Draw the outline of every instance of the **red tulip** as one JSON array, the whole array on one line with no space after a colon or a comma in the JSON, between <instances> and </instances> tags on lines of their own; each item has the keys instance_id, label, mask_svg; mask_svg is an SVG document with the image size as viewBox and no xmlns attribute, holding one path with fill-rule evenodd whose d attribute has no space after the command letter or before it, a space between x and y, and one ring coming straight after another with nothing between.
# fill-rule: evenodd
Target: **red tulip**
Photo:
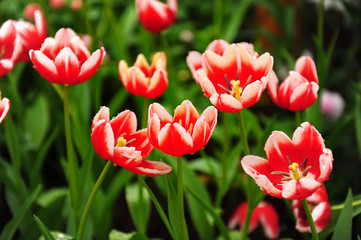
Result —
<instances>
[{"instance_id":1,"label":"red tulip","mask_svg":"<svg viewBox=\"0 0 361 240\"><path fill-rule=\"evenodd\" d=\"M296 111L303 110L309 107L315 103L317 99L317 92L319 88L318 84L318 80L315 63L311 58L307 56L303 56L298 59L296 63L295 71L290 71L288 77L283 81L279 87L278 86L279 80L274 72L271 73L268 84L268 89L271 97L275 104L281 107L292 111Z\"/></svg>"},{"instance_id":2,"label":"red tulip","mask_svg":"<svg viewBox=\"0 0 361 240\"><path fill-rule=\"evenodd\" d=\"M151 66L150 67L143 54L139 54L136 61L132 67L128 68L127 63L123 60L120 61L118 67L119 72L121 81L126 89L132 94L148 98L156 98L162 95L166 89L168 85L167 73L166 66L166 55L162 52L157 52L153 57Z\"/></svg>"},{"instance_id":3,"label":"red tulip","mask_svg":"<svg viewBox=\"0 0 361 240\"><path fill-rule=\"evenodd\" d=\"M17 37L15 25L13 20L8 20L2 24L0 30L0 77L1 77L5 75L12 70L16 62L16 60L21 50L20 40L21 39Z\"/></svg>"},{"instance_id":4,"label":"red tulip","mask_svg":"<svg viewBox=\"0 0 361 240\"><path fill-rule=\"evenodd\" d=\"M0 102L0 125L1 123L7 116L8 112L10 108L11 103L10 103L9 99L5 98L1 99L1 98L0 96L1 101Z\"/></svg>"},{"instance_id":5,"label":"red tulip","mask_svg":"<svg viewBox=\"0 0 361 240\"><path fill-rule=\"evenodd\" d=\"M314 221L317 232L321 232L329 224L331 217L331 207L328 201L328 197L326 189L323 184L317 191L307 198L307 201L310 207L311 211L312 217ZM294 200L292 203L292 209L294 214L296 218L296 229L301 232L306 232L310 233L311 231L304 209L302 201L298 200Z\"/></svg>"},{"instance_id":6,"label":"red tulip","mask_svg":"<svg viewBox=\"0 0 361 240\"><path fill-rule=\"evenodd\" d=\"M24 62L29 61L29 50L33 49L34 50L38 50L41 46L47 36L47 30L46 21L42 11L40 10L34 10L33 16L26 16L35 19L35 25L29 22L21 20L15 22L15 26L18 34L20 38L21 46L21 52L17 60Z\"/></svg>"},{"instance_id":7,"label":"red tulip","mask_svg":"<svg viewBox=\"0 0 361 240\"><path fill-rule=\"evenodd\" d=\"M167 0L166 5L158 0L136 0L136 9L139 20L145 29L150 32L155 33L159 32L165 29L170 26L174 22L177 15L178 8L177 5L177 0Z\"/></svg>"},{"instance_id":8,"label":"red tulip","mask_svg":"<svg viewBox=\"0 0 361 240\"><path fill-rule=\"evenodd\" d=\"M206 51L202 56L202 68L197 71L197 77L201 86L205 96L209 97L211 102L219 111L232 112L238 112L253 105L260 100L262 94L267 84L267 77L273 66L273 59L268 52L258 57L257 53L253 51L253 45L245 43L231 44L224 52L222 56L212 51Z\"/></svg>"},{"instance_id":9,"label":"red tulip","mask_svg":"<svg viewBox=\"0 0 361 240\"><path fill-rule=\"evenodd\" d=\"M248 230L248 233L250 233L256 229L260 222L263 229L265 236L269 239L276 239L279 234L279 219L278 214L275 208L270 204L265 201L261 201L256 207L253 211L251 217ZM248 205L247 202L242 202L238 207L232 216L228 224L228 228L231 229L235 228L239 224L242 230L246 220L247 210Z\"/></svg>"},{"instance_id":10,"label":"red tulip","mask_svg":"<svg viewBox=\"0 0 361 240\"><path fill-rule=\"evenodd\" d=\"M98 155L104 159L111 161L116 165L118 165L132 172L139 174L144 174L150 176L157 176L170 173L172 169L170 166L162 162L146 160L144 160L149 154L153 148L148 139L146 129L136 131L137 125L136 115L131 110L126 110L120 113L109 122L109 109L106 107L101 107L99 112L95 116L92 123L92 130L91 139L95 150Z\"/></svg>"},{"instance_id":11,"label":"red tulip","mask_svg":"<svg viewBox=\"0 0 361 240\"><path fill-rule=\"evenodd\" d=\"M264 192L278 198L294 199L301 200L313 194L328 178L332 170L333 155L330 149L325 148L324 141L316 129L310 123L305 122L294 132L292 140L285 134L280 131L274 131L268 139L265 145L266 159L256 156L249 155L244 157L241 162L242 166L246 173L252 177Z\"/></svg>"},{"instance_id":12,"label":"red tulip","mask_svg":"<svg viewBox=\"0 0 361 240\"><path fill-rule=\"evenodd\" d=\"M188 67L190 68L193 78L195 79L198 84L199 81L197 75L197 70L202 68L202 55L200 52L194 51L190 51L188 54L186 59ZM206 49L206 51L211 51L221 56L223 55L224 51L228 48L229 44L229 43L223 40L219 39L220 40L214 40L210 43Z\"/></svg>"},{"instance_id":13,"label":"red tulip","mask_svg":"<svg viewBox=\"0 0 361 240\"><path fill-rule=\"evenodd\" d=\"M148 131L148 136L150 141L153 146L167 154L174 156L181 156L188 153L192 154L205 146L209 140L214 130L217 120L217 110L213 107L209 107L200 115L190 101L186 100L175 109L175 113L173 118L164 108L164 107L157 103L151 104L149 108Z\"/></svg>"},{"instance_id":14,"label":"red tulip","mask_svg":"<svg viewBox=\"0 0 361 240\"><path fill-rule=\"evenodd\" d=\"M43 78L52 83L73 85L82 83L88 80L97 70L102 61L105 52L103 48L96 50L91 56L85 44L73 30L68 28L62 28L56 33L55 38L47 38L44 42L40 50L31 50L29 53L34 66Z\"/></svg>"}]
</instances>

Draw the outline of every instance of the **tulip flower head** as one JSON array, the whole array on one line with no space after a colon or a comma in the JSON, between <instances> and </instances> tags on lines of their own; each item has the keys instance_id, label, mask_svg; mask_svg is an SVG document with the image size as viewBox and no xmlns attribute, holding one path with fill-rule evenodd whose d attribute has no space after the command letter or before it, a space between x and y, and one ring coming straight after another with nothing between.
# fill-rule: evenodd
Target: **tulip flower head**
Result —
<instances>
[{"instance_id":1,"label":"tulip flower head","mask_svg":"<svg viewBox=\"0 0 361 240\"><path fill-rule=\"evenodd\" d=\"M137 125L136 115L131 110L126 110L118 114L116 117L109 121L109 109L106 107L101 107L99 112L93 117L91 139L95 150L98 155L104 159L111 161L116 165L118 165L132 172L139 174L144 174L150 176L157 176L170 173L172 169L169 165L159 161L144 160L149 154L152 151L153 147L150 143L147 134L147 129L143 129L136 131Z\"/></svg>"},{"instance_id":2,"label":"tulip flower head","mask_svg":"<svg viewBox=\"0 0 361 240\"><path fill-rule=\"evenodd\" d=\"M226 48L222 55L220 55L212 51L205 51L202 56L202 68L197 71L197 77L200 85L205 96L210 98L211 103L220 111L229 112L238 112L253 105L259 101L268 81L267 77L273 66L273 58L268 52L260 56L253 50L253 45L246 43L239 43L237 44L232 44Z\"/></svg>"},{"instance_id":3,"label":"tulip flower head","mask_svg":"<svg viewBox=\"0 0 361 240\"><path fill-rule=\"evenodd\" d=\"M52 83L73 85L82 83L88 80L98 69L102 61L105 52L103 48L96 50L91 56L85 44L73 30L68 28L63 28L58 30L54 38L49 37L44 42L40 50L30 50L29 54L34 66L43 78Z\"/></svg>"},{"instance_id":4,"label":"tulip flower head","mask_svg":"<svg viewBox=\"0 0 361 240\"><path fill-rule=\"evenodd\" d=\"M148 123L148 134L151 145L167 154L174 156L181 156L190 153L192 154L205 146L208 142L215 128L217 120L217 110L211 106L204 110L204 112L200 115L190 101L186 100L175 109L174 118L166 111L164 107L157 103L151 104L149 108Z\"/></svg>"},{"instance_id":5,"label":"tulip flower head","mask_svg":"<svg viewBox=\"0 0 361 240\"><path fill-rule=\"evenodd\" d=\"M341 95L340 94L336 92L332 92L327 90L323 90L321 94L321 99L320 104L321 112L328 118L332 120L336 120L340 118L343 112L345 106L345 102Z\"/></svg>"},{"instance_id":6,"label":"tulip flower head","mask_svg":"<svg viewBox=\"0 0 361 240\"><path fill-rule=\"evenodd\" d=\"M290 71L288 77L278 87L279 81L275 73L273 71L270 75L268 85L268 90L273 101L279 107L293 111L298 111L303 110L309 107L315 103L317 99L317 92L319 88L318 84L318 80L315 63L309 56L304 56L299 58L296 62L295 71Z\"/></svg>"},{"instance_id":7,"label":"tulip flower head","mask_svg":"<svg viewBox=\"0 0 361 240\"><path fill-rule=\"evenodd\" d=\"M260 223L263 229L264 235L269 239L276 239L279 234L279 217L277 212L275 208L269 203L265 201L261 201L255 208L252 213L248 229L248 233L250 233L256 229ZM242 229L244 225L246 220L247 210L248 205L247 202L242 202L238 207L234 213L229 221L228 225L228 229L234 229L238 224Z\"/></svg>"},{"instance_id":8,"label":"tulip flower head","mask_svg":"<svg viewBox=\"0 0 361 240\"><path fill-rule=\"evenodd\" d=\"M328 178L332 170L332 166L333 158L331 150L325 147L323 138L314 127L309 122L305 122L295 130L292 141L287 135L280 131L274 131L268 139L265 145L266 159L256 156L249 155L244 157L241 162L243 168L246 173L252 177L265 193L276 197L297 200L301 200L313 194Z\"/></svg>"},{"instance_id":9,"label":"tulip flower head","mask_svg":"<svg viewBox=\"0 0 361 240\"><path fill-rule=\"evenodd\" d=\"M321 232L322 230L326 228L330 221L331 217L331 207L328 201L328 197L326 189L324 185L314 193L310 196L306 198L311 210L311 214L314 221L317 232ZM296 219L296 229L301 232L305 232L310 233L311 231L307 217L304 210L303 204L301 200L294 200L292 203L292 209Z\"/></svg>"},{"instance_id":10,"label":"tulip flower head","mask_svg":"<svg viewBox=\"0 0 361 240\"><path fill-rule=\"evenodd\" d=\"M197 75L197 70L202 68L202 55L200 52L194 51L190 51L187 56L186 61L188 66L191 71L193 77L196 81L198 83L199 81ZM222 56L224 52L227 48L229 45L229 43L223 40L219 39L215 40L214 40L207 46L206 51L211 51L215 53L220 56Z\"/></svg>"},{"instance_id":11,"label":"tulip flower head","mask_svg":"<svg viewBox=\"0 0 361 240\"><path fill-rule=\"evenodd\" d=\"M1 91L0 94L0 125L1 123L7 116L8 112L10 108L11 103L10 103L9 99L5 98L1 99Z\"/></svg>"},{"instance_id":12,"label":"tulip flower head","mask_svg":"<svg viewBox=\"0 0 361 240\"><path fill-rule=\"evenodd\" d=\"M20 20L15 22L16 31L20 38L21 46L21 51L19 56L17 60L24 62L29 61L29 50L33 49L34 50L39 50L42 44L48 35L47 31L46 20L42 11L38 9L33 11L33 16L31 16L31 12L29 10L27 13L29 19L34 19L35 25L27 21Z\"/></svg>"},{"instance_id":13,"label":"tulip flower head","mask_svg":"<svg viewBox=\"0 0 361 240\"><path fill-rule=\"evenodd\" d=\"M118 65L119 75L120 73L120 79L124 86L130 93L147 98L156 98L162 95L168 86L168 82L166 66L166 55L162 52L158 52L153 56L152 63L150 67L144 55L139 54L136 61L132 67L128 68L127 63L123 60L120 61Z\"/></svg>"},{"instance_id":14,"label":"tulip flower head","mask_svg":"<svg viewBox=\"0 0 361 240\"><path fill-rule=\"evenodd\" d=\"M20 39L17 35L15 26L15 22L12 20L8 20L2 24L0 28L0 77L4 76L5 75L12 70L20 53L21 50Z\"/></svg>"},{"instance_id":15,"label":"tulip flower head","mask_svg":"<svg viewBox=\"0 0 361 240\"><path fill-rule=\"evenodd\" d=\"M143 27L148 31L152 33L157 33L167 28L172 25L176 18L178 9L177 4L177 0L167 0L166 4L158 0L136 0L136 9L138 18Z\"/></svg>"}]
</instances>

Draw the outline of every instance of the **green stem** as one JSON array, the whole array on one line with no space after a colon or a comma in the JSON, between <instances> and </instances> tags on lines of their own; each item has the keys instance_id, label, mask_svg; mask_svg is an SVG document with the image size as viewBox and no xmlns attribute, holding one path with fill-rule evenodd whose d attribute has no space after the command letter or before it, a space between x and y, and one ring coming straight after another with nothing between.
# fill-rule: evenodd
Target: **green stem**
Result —
<instances>
[{"instance_id":1,"label":"green stem","mask_svg":"<svg viewBox=\"0 0 361 240\"><path fill-rule=\"evenodd\" d=\"M338 210L342 210L343 209L345 205L344 204L340 204L338 205L332 206L331 210L334 211ZM356 200L358 201L354 201L352 204L353 208L354 207L361 205L361 200Z\"/></svg>"},{"instance_id":2,"label":"green stem","mask_svg":"<svg viewBox=\"0 0 361 240\"><path fill-rule=\"evenodd\" d=\"M68 170L70 189L71 202L73 213L74 213L76 218L76 222L78 222L78 218L80 214L78 206L79 200L78 190L77 185L77 176L76 178L77 164L74 159L73 156L73 146L71 136L70 122L69 101L69 87L66 83L66 85L64 85L63 99L64 103L64 118L65 128L66 146L68 162Z\"/></svg>"},{"instance_id":3,"label":"green stem","mask_svg":"<svg viewBox=\"0 0 361 240\"><path fill-rule=\"evenodd\" d=\"M250 201L248 201L247 207L247 211L245 223L242 229L241 238L242 240L246 240L247 238L248 233L249 225L253 210L250 205Z\"/></svg>"},{"instance_id":4,"label":"green stem","mask_svg":"<svg viewBox=\"0 0 361 240\"><path fill-rule=\"evenodd\" d=\"M144 98L143 112L142 117L142 128L147 128L147 124L148 110L149 99L148 98Z\"/></svg>"},{"instance_id":5,"label":"green stem","mask_svg":"<svg viewBox=\"0 0 361 240\"><path fill-rule=\"evenodd\" d=\"M241 139L241 140L243 144L243 150L244 156L249 155L250 153L247 137L246 132L244 121L242 113L242 111L241 111L237 113L238 121L240 129Z\"/></svg>"},{"instance_id":6,"label":"green stem","mask_svg":"<svg viewBox=\"0 0 361 240\"><path fill-rule=\"evenodd\" d=\"M313 240L317 240L319 239L318 236L314 221L312 217L312 216L307 199L303 199L302 201L305 212L311 229L312 237Z\"/></svg>"},{"instance_id":7,"label":"green stem","mask_svg":"<svg viewBox=\"0 0 361 240\"><path fill-rule=\"evenodd\" d=\"M299 127L301 124L301 115L300 111L295 111L295 119L296 127Z\"/></svg>"},{"instance_id":8,"label":"green stem","mask_svg":"<svg viewBox=\"0 0 361 240\"><path fill-rule=\"evenodd\" d=\"M214 27L215 33L214 31L215 38L219 38L221 34L222 27L223 13L223 0L214 0L213 7L213 15Z\"/></svg>"},{"instance_id":9,"label":"green stem","mask_svg":"<svg viewBox=\"0 0 361 240\"><path fill-rule=\"evenodd\" d=\"M88 4L88 0L83 0L83 4L82 9L84 22L86 31L90 36L92 40L91 42L95 41L94 34L93 30L90 23L88 12L89 11Z\"/></svg>"},{"instance_id":10,"label":"green stem","mask_svg":"<svg viewBox=\"0 0 361 240\"><path fill-rule=\"evenodd\" d=\"M186 231L187 231L184 213L184 207L183 188L183 174L182 159L179 155L179 157L177 157L177 205L178 211L179 223L181 227L181 230L180 235L181 233L180 239L183 240L188 239L188 235Z\"/></svg>"},{"instance_id":11,"label":"green stem","mask_svg":"<svg viewBox=\"0 0 361 240\"><path fill-rule=\"evenodd\" d=\"M111 161L107 161L107 163L103 169L97 181L94 186L92 191L89 197L83 212L79 226L77 234L77 240L82 240L85 227L88 216L92 205L96 195L107 173L112 165L112 163Z\"/></svg>"}]
</instances>

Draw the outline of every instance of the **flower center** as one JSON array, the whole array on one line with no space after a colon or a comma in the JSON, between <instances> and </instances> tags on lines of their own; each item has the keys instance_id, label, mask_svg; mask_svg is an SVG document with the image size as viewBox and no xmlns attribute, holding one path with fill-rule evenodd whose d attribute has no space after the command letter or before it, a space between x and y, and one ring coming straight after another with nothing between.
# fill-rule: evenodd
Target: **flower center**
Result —
<instances>
[{"instance_id":1,"label":"flower center","mask_svg":"<svg viewBox=\"0 0 361 240\"><path fill-rule=\"evenodd\" d=\"M270 173L273 175L281 175L285 177L281 179L283 181L296 180L296 181L303 177L306 177L312 166L310 166L306 167L308 161L308 157L306 157L302 164L300 170L299 168L299 164L295 162L292 162L288 156L287 155L287 160L289 164L289 168L291 171L292 172L278 171L274 171Z\"/></svg>"},{"instance_id":2,"label":"flower center","mask_svg":"<svg viewBox=\"0 0 361 240\"><path fill-rule=\"evenodd\" d=\"M136 140L135 138L131 139L128 142L123 136L122 134L118 139L116 144L115 147L122 147L127 146Z\"/></svg>"},{"instance_id":3,"label":"flower center","mask_svg":"<svg viewBox=\"0 0 361 240\"><path fill-rule=\"evenodd\" d=\"M236 78L236 79L229 81L227 75L224 75L225 81L227 85L227 88L220 84L218 84L219 87L228 94L233 96L237 101L240 101L242 94L243 90L249 83L252 78L252 75L249 76L246 82L243 87L243 88L240 86L241 84L240 80L238 78L238 73L237 71Z\"/></svg>"}]
</instances>

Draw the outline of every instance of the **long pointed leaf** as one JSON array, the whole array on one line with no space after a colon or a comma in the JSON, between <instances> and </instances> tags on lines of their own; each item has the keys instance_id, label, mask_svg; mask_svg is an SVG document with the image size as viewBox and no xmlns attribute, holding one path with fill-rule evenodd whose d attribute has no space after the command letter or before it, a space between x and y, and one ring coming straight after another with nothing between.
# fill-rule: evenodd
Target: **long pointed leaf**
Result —
<instances>
[{"instance_id":1,"label":"long pointed leaf","mask_svg":"<svg viewBox=\"0 0 361 240\"><path fill-rule=\"evenodd\" d=\"M332 237L332 240L336 240L340 239L347 240L352 238L352 213L353 211L352 206L353 198L351 189L350 189L347 196L344 207L337 222L334 233Z\"/></svg>"},{"instance_id":2,"label":"long pointed leaf","mask_svg":"<svg viewBox=\"0 0 361 240\"><path fill-rule=\"evenodd\" d=\"M55 240L55 239L52 235L51 233L42 221L35 215L34 214L34 218L42 234L45 239L46 240Z\"/></svg>"}]
</instances>

